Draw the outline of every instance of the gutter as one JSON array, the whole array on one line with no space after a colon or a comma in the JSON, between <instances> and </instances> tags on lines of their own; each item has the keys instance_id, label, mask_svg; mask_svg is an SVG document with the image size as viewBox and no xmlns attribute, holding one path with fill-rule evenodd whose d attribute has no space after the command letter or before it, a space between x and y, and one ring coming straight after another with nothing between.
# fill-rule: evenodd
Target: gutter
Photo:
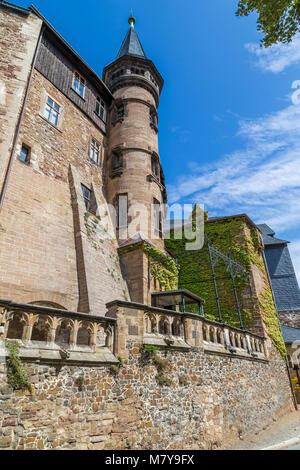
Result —
<instances>
[{"instance_id":1,"label":"gutter","mask_svg":"<svg viewBox=\"0 0 300 470\"><path fill-rule=\"evenodd\" d=\"M280 323L278 315L277 306L276 307L275 297L272 285L269 271L266 259L264 249L262 253L267 274L267 275L271 290L274 304L275 306L276 316L278 320L281 334L282 334L281 326ZM288 360L287 353L285 353L285 359L288 377L293 398L294 405L296 410L298 410L297 400L296 397L293 385L289 367L288 364Z\"/></svg>"},{"instance_id":2,"label":"gutter","mask_svg":"<svg viewBox=\"0 0 300 470\"><path fill-rule=\"evenodd\" d=\"M33 58L29 78L27 83L26 90L21 111L18 119L18 123L14 135L12 148L4 179L4 180L0 195L0 212L1 212L6 192L9 178L12 167L14 154L19 136L24 114L26 106L28 100L29 92L37 57L42 37L45 27L46 26L42 25L39 35L39 37Z\"/></svg>"}]
</instances>

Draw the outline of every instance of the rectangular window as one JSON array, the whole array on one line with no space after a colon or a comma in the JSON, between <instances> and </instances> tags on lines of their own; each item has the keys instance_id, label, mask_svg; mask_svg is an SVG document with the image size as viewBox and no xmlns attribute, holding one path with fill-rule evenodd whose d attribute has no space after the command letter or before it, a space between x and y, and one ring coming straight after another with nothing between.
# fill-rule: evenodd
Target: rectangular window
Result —
<instances>
[{"instance_id":1,"label":"rectangular window","mask_svg":"<svg viewBox=\"0 0 300 470\"><path fill-rule=\"evenodd\" d=\"M99 97L97 97L96 104L96 110L95 110L97 115L105 122L106 122L106 106L104 101Z\"/></svg>"},{"instance_id":2,"label":"rectangular window","mask_svg":"<svg viewBox=\"0 0 300 470\"><path fill-rule=\"evenodd\" d=\"M81 184L82 191L85 204L86 210L89 211L90 207L91 194L91 190L86 187L85 185Z\"/></svg>"},{"instance_id":3,"label":"rectangular window","mask_svg":"<svg viewBox=\"0 0 300 470\"><path fill-rule=\"evenodd\" d=\"M99 164L100 148L100 146L98 142L94 139L92 139L91 142L90 152L90 156L91 160L98 164Z\"/></svg>"},{"instance_id":4,"label":"rectangular window","mask_svg":"<svg viewBox=\"0 0 300 470\"><path fill-rule=\"evenodd\" d=\"M153 198L153 212L152 212L154 216L154 232L155 236L162 238L162 218L160 202L157 199Z\"/></svg>"},{"instance_id":5,"label":"rectangular window","mask_svg":"<svg viewBox=\"0 0 300 470\"><path fill-rule=\"evenodd\" d=\"M118 236L122 239L126 239L128 238L127 234L128 220L128 196L127 192L122 194L118 194L116 197L116 206L117 224Z\"/></svg>"},{"instance_id":6,"label":"rectangular window","mask_svg":"<svg viewBox=\"0 0 300 470\"><path fill-rule=\"evenodd\" d=\"M30 159L30 148L24 145L22 145L20 156L20 160L25 163L29 163Z\"/></svg>"},{"instance_id":7,"label":"rectangular window","mask_svg":"<svg viewBox=\"0 0 300 470\"><path fill-rule=\"evenodd\" d=\"M44 116L46 119L57 127L58 125L60 111L60 107L53 99L48 96L45 107Z\"/></svg>"},{"instance_id":8,"label":"rectangular window","mask_svg":"<svg viewBox=\"0 0 300 470\"><path fill-rule=\"evenodd\" d=\"M73 90L77 93L83 98L84 97L85 87L85 81L83 77L77 72L74 72L73 81Z\"/></svg>"}]
</instances>

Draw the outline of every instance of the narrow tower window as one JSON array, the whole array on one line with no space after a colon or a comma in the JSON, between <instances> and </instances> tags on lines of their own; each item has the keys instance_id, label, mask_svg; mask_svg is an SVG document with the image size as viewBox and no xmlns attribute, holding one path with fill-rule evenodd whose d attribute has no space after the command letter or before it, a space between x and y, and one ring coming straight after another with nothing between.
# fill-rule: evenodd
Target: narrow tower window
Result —
<instances>
[{"instance_id":1,"label":"narrow tower window","mask_svg":"<svg viewBox=\"0 0 300 470\"><path fill-rule=\"evenodd\" d=\"M152 211L154 218L154 232L155 236L162 238L162 223L161 206L159 201L155 198L153 198L153 211Z\"/></svg>"}]
</instances>

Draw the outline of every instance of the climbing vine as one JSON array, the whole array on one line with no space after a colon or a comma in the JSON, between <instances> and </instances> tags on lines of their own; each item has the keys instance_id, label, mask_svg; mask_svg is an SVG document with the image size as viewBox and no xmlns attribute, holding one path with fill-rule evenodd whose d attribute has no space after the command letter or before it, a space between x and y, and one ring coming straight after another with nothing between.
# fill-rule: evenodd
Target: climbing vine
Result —
<instances>
[{"instance_id":1,"label":"climbing vine","mask_svg":"<svg viewBox=\"0 0 300 470\"><path fill-rule=\"evenodd\" d=\"M265 290L260 294L258 299L253 297L244 276L239 274L235 279L238 297L241 307L242 322L251 330L251 325L258 308L261 308L263 320L267 328L270 338L284 357L285 347L281 333L270 286L267 278L262 254L263 246L257 229L249 224L244 216L232 218L223 219L212 221L205 221L205 241L208 236L210 245L231 256L236 262L243 265L249 273L253 263L265 277ZM189 257L184 257L186 238L175 239L173 230L169 239L165 240L167 250L177 257L181 268L179 274L179 284L181 288L185 288L205 299L205 316L216 321L216 302L215 293L211 282L198 282L206 278L210 264L206 240L203 248L199 250L200 264L196 256L194 261ZM219 263L215 268L218 281L218 289L220 298L223 321L234 326L239 327L236 309L231 282L226 271L226 266Z\"/></svg>"},{"instance_id":2,"label":"climbing vine","mask_svg":"<svg viewBox=\"0 0 300 470\"><path fill-rule=\"evenodd\" d=\"M9 352L9 356L6 363L7 367L7 376L8 382L14 390L17 389L26 389L32 392L32 386L19 356L19 348L17 342L13 341L6 341L6 347Z\"/></svg>"}]
</instances>

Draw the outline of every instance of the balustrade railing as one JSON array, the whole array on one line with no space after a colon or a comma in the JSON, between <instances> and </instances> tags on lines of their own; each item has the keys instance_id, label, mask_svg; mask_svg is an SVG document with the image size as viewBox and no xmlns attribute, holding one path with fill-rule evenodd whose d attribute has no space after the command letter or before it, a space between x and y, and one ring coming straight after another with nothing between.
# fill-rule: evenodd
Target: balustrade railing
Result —
<instances>
[{"instance_id":1,"label":"balustrade railing","mask_svg":"<svg viewBox=\"0 0 300 470\"><path fill-rule=\"evenodd\" d=\"M245 356L262 359L266 359L265 338L264 338L245 330L241 330L227 325L209 320L199 315L175 312L175 311L156 312L153 310L144 312L144 343L163 345L164 341L168 345L179 346L182 344L193 346L202 346L206 352L225 353L235 355Z\"/></svg>"},{"instance_id":2,"label":"balustrade railing","mask_svg":"<svg viewBox=\"0 0 300 470\"><path fill-rule=\"evenodd\" d=\"M73 354L74 358L88 359L84 353L93 355L101 353L113 353L114 333L116 320L111 318L94 316L90 315L34 305L13 303L13 302L0 301L0 340L16 340L19 344L21 349L21 353L28 355L25 350L44 350L44 357L46 349L59 352L69 359Z\"/></svg>"}]
</instances>

